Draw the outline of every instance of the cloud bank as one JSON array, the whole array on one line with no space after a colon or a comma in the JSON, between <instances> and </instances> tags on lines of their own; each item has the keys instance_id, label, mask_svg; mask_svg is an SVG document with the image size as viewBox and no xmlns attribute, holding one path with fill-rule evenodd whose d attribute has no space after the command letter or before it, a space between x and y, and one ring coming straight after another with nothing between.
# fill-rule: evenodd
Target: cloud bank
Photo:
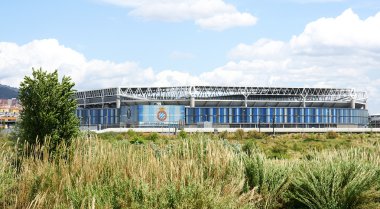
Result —
<instances>
[{"instance_id":1,"label":"cloud bank","mask_svg":"<svg viewBox=\"0 0 380 209\"><path fill-rule=\"evenodd\" d=\"M31 74L31 67L42 67L48 70L59 69L60 74L70 75L77 84L76 88L82 90L123 85L128 86L143 86L202 85L206 84L229 85L315 87L342 87L368 91L370 107L373 111L380 112L380 93L379 89L380 79L380 13L362 20L349 8L336 18L321 18L306 25L303 32L292 37L287 41L261 39L251 44L242 43L233 48L228 54L230 61L219 67L196 75L169 69L156 70L150 67L143 67L132 61L117 63L105 60L88 60L83 54L64 46L54 39L38 40L22 45L4 42L0 42L0 83L17 87L23 76Z\"/></svg>"},{"instance_id":2,"label":"cloud bank","mask_svg":"<svg viewBox=\"0 0 380 209\"><path fill-rule=\"evenodd\" d=\"M144 18L150 20L158 20L174 22L189 21L194 21L195 24L205 29L220 31L235 27L251 26L256 24L257 18L251 14L246 12L240 12L236 7L221 0L153 0L155 1L147 0L102 0L102 1L132 9L129 13L130 15Z\"/></svg>"}]
</instances>

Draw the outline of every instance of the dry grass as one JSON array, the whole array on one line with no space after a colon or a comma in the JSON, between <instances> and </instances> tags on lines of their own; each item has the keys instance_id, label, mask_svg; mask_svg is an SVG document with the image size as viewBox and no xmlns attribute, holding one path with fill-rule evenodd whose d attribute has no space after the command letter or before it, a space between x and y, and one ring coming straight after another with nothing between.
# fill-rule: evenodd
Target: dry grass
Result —
<instances>
[{"instance_id":1,"label":"dry grass","mask_svg":"<svg viewBox=\"0 0 380 209\"><path fill-rule=\"evenodd\" d=\"M0 155L0 208L322 208L317 206L334 205L334 208L346 208L348 201L354 201L351 208L375 208L379 206L380 157L380 145L373 140L361 139L365 145L361 148L318 150L314 149L302 158L280 159L268 158L255 143L244 146L223 140L212 140L208 135L194 135L180 140L165 140L154 143L148 141L143 144L132 144L127 139L113 140L100 140L96 136L78 138L68 147L62 145L55 155L49 154L47 146L24 147L19 153L12 147L4 146ZM355 191L354 196L345 195L345 191ZM320 201L310 202L311 196L318 197ZM328 194L324 193L330 189L334 189Z\"/></svg>"},{"instance_id":2,"label":"dry grass","mask_svg":"<svg viewBox=\"0 0 380 209\"><path fill-rule=\"evenodd\" d=\"M37 146L33 148L34 156L23 156L20 171L17 175L10 164L3 157L1 169L5 179L13 179L18 182L2 182L1 204L5 207L18 208L85 208L94 205L101 208L121 208L125 207L138 208L165 208L169 207L180 208L216 208L220 206L231 208L249 206L258 195L247 194L241 195L244 184L244 166L242 158L230 144L206 139L179 141L166 145L162 144L132 145L125 143L115 144L99 140L95 138L89 139L78 139L68 148L62 146L61 150L72 149L70 157L65 156L66 152L62 152L62 156L52 158L47 151L47 147Z\"/></svg>"}]
</instances>

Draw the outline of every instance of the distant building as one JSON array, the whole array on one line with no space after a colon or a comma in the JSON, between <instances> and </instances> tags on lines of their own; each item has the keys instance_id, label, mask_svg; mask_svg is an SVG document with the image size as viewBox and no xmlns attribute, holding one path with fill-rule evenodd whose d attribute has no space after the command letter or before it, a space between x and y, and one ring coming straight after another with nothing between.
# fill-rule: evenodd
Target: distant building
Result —
<instances>
[{"instance_id":1,"label":"distant building","mask_svg":"<svg viewBox=\"0 0 380 209\"><path fill-rule=\"evenodd\" d=\"M376 128L380 128L380 114L376 114L374 115L370 115L369 118L369 127Z\"/></svg>"},{"instance_id":2,"label":"distant building","mask_svg":"<svg viewBox=\"0 0 380 209\"><path fill-rule=\"evenodd\" d=\"M0 99L0 126L3 127L7 127L16 123L17 118L18 119L21 109L21 104L20 106L18 100L14 98L15 99Z\"/></svg>"},{"instance_id":3,"label":"distant building","mask_svg":"<svg viewBox=\"0 0 380 209\"><path fill-rule=\"evenodd\" d=\"M261 127L295 128L299 127L312 128L335 127L341 128L346 127L368 127L367 93L352 89L320 88L295 88L224 86L178 86L176 87L120 87L77 92L76 96L78 104L77 114L83 126L122 127L169 127L173 126L194 127L252 128Z\"/></svg>"}]
</instances>

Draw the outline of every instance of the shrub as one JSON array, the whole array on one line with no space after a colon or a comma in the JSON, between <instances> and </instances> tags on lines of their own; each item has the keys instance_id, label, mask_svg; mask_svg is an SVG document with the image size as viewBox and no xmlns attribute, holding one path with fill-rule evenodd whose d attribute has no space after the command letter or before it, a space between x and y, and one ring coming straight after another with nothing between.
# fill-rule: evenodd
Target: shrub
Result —
<instances>
[{"instance_id":1,"label":"shrub","mask_svg":"<svg viewBox=\"0 0 380 209\"><path fill-rule=\"evenodd\" d=\"M183 130L182 129L179 133L179 137L182 139L184 139L188 137L187 133Z\"/></svg>"},{"instance_id":2,"label":"shrub","mask_svg":"<svg viewBox=\"0 0 380 209\"><path fill-rule=\"evenodd\" d=\"M333 131L330 131L326 133L326 138L329 139L335 139L339 137L339 134L338 133Z\"/></svg>"},{"instance_id":3,"label":"shrub","mask_svg":"<svg viewBox=\"0 0 380 209\"><path fill-rule=\"evenodd\" d=\"M369 166L364 162L359 162L353 159L345 159L340 158L336 159L319 159L310 161L307 163L302 164L291 184L291 187L289 191L290 201L293 205L288 207L294 207L297 205L302 208L331 209L343 209L356 208L368 202L368 197L366 197L370 191L378 185L379 178L378 174L379 170Z\"/></svg>"},{"instance_id":4,"label":"shrub","mask_svg":"<svg viewBox=\"0 0 380 209\"><path fill-rule=\"evenodd\" d=\"M287 147L286 147L283 145L276 144L275 146L271 148L271 153L267 156L270 158L280 159L284 159L288 158L287 151L288 153Z\"/></svg>"},{"instance_id":5,"label":"shrub","mask_svg":"<svg viewBox=\"0 0 380 209\"><path fill-rule=\"evenodd\" d=\"M225 129L225 131L219 133L219 139L227 139L228 137L228 133Z\"/></svg>"},{"instance_id":6,"label":"shrub","mask_svg":"<svg viewBox=\"0 0 380 209\"><path fill-rule=\"evenodd\" d=\"M245 133L243 129L238 129L236 130L234 136L235 134L235 139L238 140L243 140L245 136Z\"/></svg>"},{"instance_id":7,"label":"shrub","mask_svg":"<svg viewBox=\"0 0 380 209\"><path fill-rule=\"evenodd\" d=\"M147 137L146 135L146 140L152 141L155 142L160 138L159 134L154 132L155 133L150 133Z\"/></svg>"},{"instance_id":8,"label":"shrub","mask_svg":"<svg viewBox=\"0 0 380 209\"><path fill-rule=\"evenodd\" d=\"M138 134L138 133L131 129L129 129L126 134L129 139L131 139L140 134Z\"/></svg>"},{"instance_id":9,"label":"shrub","mask_svg":"<svg viewBox=\"0 0 380 209\"><path fill-rule=\"evenodd\" d=\"M255 142L252 140L248 140L243 144L242 149L248 156L250 156L255 152L257 148Z\"/></svg>"},{"instance_id":10,"label":"shrub","mask_svg":"<svg viewBox=\"0 0 380 209\"><path fill-rule=\"evenodd\" d=\"M103 132L105 133L100 133L96 135L101 139L110 141L117 140L121 140L125 139L125 137L122 133L112 132Z\"/></svg>"},{"instance_id":11,"label":"shrub","mask_svg":"<svg viewBox=\"0 0 380 209\"><path fill-rule=\"evenodd\" d=\"M310 134L306 134L304 140L304 142L321 141L320 140L318 135L313 133L308 133Z\"/></svg>"},{"instance_id":12,"label":"shrub","mask_svg":"<svg viewBox=\"0 0 380 209\"><path fill-rule=\"evenodd\" d=\"M144 138L142 136L136 135L130 140L131 145L132 144L144 144Z\"/></svg>"},{"instance_id":13,"label":"shrub","mask_svg":"<svg viewBox=\"0 0 380 209\"><path fill-rule=\"evenodd\" d=\"M262 139L266 138L267 135L265 133L256 131L249 131L247 134L249 138L256 139Z\"/></svg>"},{"instance_id":14,"label":"shrub","mask_svg":"<svg viewBox=\"0 0 380 209\"><path fill-rule=\"evenodd\" d=\"M280 165L266 160L266 158L260 154L256 154L245 160L245 183L246 187L245 190L253 189L259 193L262 199L257 205L257 208L281 208L282 202L284 201L285 191L287 190L289 182L289 178L291 167L285 164Z\"/></svg>"}]
</instances>

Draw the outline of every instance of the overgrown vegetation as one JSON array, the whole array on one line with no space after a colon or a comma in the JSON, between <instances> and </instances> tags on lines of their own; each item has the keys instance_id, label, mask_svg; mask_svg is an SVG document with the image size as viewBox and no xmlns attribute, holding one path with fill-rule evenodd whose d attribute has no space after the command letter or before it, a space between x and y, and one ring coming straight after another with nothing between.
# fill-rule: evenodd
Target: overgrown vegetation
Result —
<instances>
[{"instance_id":1,"label":"overgrown vegetation","mask_svg":"<svg viewBox=\"0 0 380 209\"><path fill-rule=\"evenodd\" d=\"M380 208L380 154L379 135L371 134L340 134L334 139L329 139L328 134L297 134L279 135L274 138L258 133L245 133L242 138L234 133L223 133L218 135L206 134L187 134L185 138L181 136L137 133L130 131L126 133L106 133L97 135L92 133L89 138L84 134L78 137L70 144L60 144L54 156L49 151L49 142L43 145L37 144L32 147L24 147L22 152L17 152L15 145L5 136L1 137L0 168L0 208L274 208L329 208L333 209L348 208ZM34 155L26 155L26 149Z\"/></svg>"}]
</instances>

